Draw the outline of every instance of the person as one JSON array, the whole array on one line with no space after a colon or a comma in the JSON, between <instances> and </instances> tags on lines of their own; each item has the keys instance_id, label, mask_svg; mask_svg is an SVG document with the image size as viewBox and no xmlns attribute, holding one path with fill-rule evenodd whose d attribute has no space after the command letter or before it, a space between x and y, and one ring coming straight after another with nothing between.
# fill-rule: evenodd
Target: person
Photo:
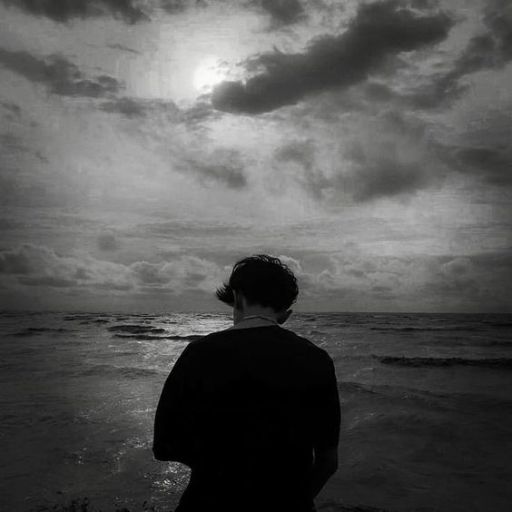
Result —
<instances>
[{"instance_id":1,"label":"person","mask_svg":"<svg viewBox=\"0 0 512 512\"><path fill-rule=\"evenodd\" d=\"M164 385L155 415L153 452L156 459L183 463L191 468L190 479L175 512L315 512L314 499L338 466L337 450L340 426L340 405L333 361L326 351L282 326L292 312L289 308L296 300L298 293L297 281L289 267L277 258L261 254L244 258L235 264L228 282L216 291L217 298L233 307L233 326L203 337L188 344L176 362Z\"/></svg>"}]
</instances>

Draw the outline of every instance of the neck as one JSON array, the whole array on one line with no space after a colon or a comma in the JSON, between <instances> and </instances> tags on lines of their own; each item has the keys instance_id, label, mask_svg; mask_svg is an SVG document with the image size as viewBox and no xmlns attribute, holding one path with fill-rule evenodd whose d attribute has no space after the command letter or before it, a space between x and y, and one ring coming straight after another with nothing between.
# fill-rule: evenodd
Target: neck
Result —
<instances>
[{"instance_id":1,"label":"neck","mask_svg":"<svg viewBox=\"0 0 512 512\"><path fill-rule=\"evenodd\" d=\"M277 326L278 324L277 320L273 316L260 314L262 315L253 314L249 315L244 313L244 316L234 320L234 325L228 329L241 329L255 327Z\"/></svg>"},{"instance_id":2,"label":"neck","mask_svg":"<svg viewBox=\"0 0 512 512\"><path fill-rule=\"evenodd\" d=\"M277 324L277 320L274 317L266 315L244 315L244 317L238 322L255 321L264 321L268 322L275 323Z\"/></svg>"},{"instance_id":3,"label":"neck","mask_svg":"<svg viewBox=\"0 0 512 512\"><path fill-rule=\"evenodd\" d=\"M270 308L248 307L241 311L239 310L235 311L234 320L235 325L240 322L258 322L266 322L277 323L276 314L274 310Z\"/></svg>"}]
</instances>

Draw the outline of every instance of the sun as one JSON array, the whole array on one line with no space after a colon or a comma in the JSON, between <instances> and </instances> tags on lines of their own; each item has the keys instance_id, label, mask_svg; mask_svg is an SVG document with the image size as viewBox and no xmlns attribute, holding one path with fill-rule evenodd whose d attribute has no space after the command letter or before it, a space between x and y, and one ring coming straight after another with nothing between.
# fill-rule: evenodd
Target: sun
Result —
<instances>
[{"instance_id":1,"label":"sun","mask_svg":"<svg viewBox=\"0 0 512 512\"><path fill-rule=\"evenodd\" d=\"M217 58L213 56L210 56L200 61L194 72L193 79L193 84L196 90L201 93L208 93L212 91L215 86L227 78L227 71L225 65Z\"/></svg>"}]
</instances>

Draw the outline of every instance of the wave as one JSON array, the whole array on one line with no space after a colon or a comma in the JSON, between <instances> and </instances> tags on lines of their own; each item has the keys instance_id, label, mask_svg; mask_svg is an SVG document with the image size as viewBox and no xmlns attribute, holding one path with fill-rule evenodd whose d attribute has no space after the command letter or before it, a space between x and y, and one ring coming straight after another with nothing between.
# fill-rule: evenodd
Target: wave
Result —
<instances>
[{"instance_id":1,"label":"wave","mask_svg":"<svg viewBox=\"0 0 512 512\"><path fill-rule=\"evenodd\" d=\"M380 402L384 399L397 400L410 403L416 406L426 406L432 410L434 408L446 410L452 410L461 407L474 407L480 411L498 409L502 411L506 410L512 412L512 399L495 397L485 394L453 392L437 392L406 386L380 384L374 385L362 384L350 381L338 382L339 393L343 403L354 400L359 406L364 398L370 399L374 398Z\"/></svg>"},{"instance_id":2,"label":"wave","mask_svg":"<svg viewBox=\"0 0 512 512\"><path fill-rule=\"evenodd\" d=\"M112 332L116 332L136 334L164 334L167 332L165 329L152 327L148 325L132 324L122 324L120 325L115 325L108 328L108 331Z\"/></svg>"},{"instance_id":3,"label":"wave","mask_svg":"<svg viewBox=\"0 0 512 512\"><path fill-rule=\"evenodd\" d=\"M162 340L185 341L193 341L199 339L203 337L203 335L187 335L179 336L181 335L162 336L147 334L114 334L113 337L118 338L133 339L139 341Z\"/></svg>"},{"instance_id":4,"label":"wave","mask_svg":"<svg viewBox=\"0 0 512 512\"><path fill-rule=\"evenodd\" d=\"M412 357L396 356L373 356L383 364L398 366L415 367L441 367L464 366L473 366L487 368L495 368L512 369L512 358L500 358L470 359L457 357L449 358Z\"/></svg>"},{"instance_id":5,"label":"wave","mask_svg":"<svg viewBox=\"0 0 512 512\"><path fill-rule=\"evenodd\" d=\"M512 327L512 322L487 321L484 322L484 324L494 327L503 328L508 328Z\"/></svg>"},{"instance_id":6,"label":"wave","mask_svg":"<svg viewBox=\"0 0 512 512\"><path fill-rule=\"evenodd\" d=\"M15 333L11 334L12 336L23 337L32 336L41 334L46 333L54 333L59 334L72 332L71 330L64 328L59 328L37 327L29 327Z\"/></svg>"},{"instance_id":7,"label":"wave","mask_svg":"<svg viewBox=\"0 0 512 512\"><path fill-rule=\"evenodd\" d=\"M430 337L421 341L417 341L418 345L433 347L445 346L450 347L462 346L465 347L507 347L512 348L512 340L504 339L476 339L469 336L456 336L444 337L438 336L440 337Z\"/></svg>"},{"instance_id":8,"label":"wave","mask_svg":"<svg viewBox=\"0 0 512 512\"><path fill-rule=\"evenodd\" d=\"M426 327L404 326L376 326L370 327L370 330L379 331L409 332L447 332L470 331L481 330L481 328L473 325L469 326L457 326L435 327Z\"/></svg>"},{"instance_id":9,"label":"wave","mask_svg":"<svg viewBox=\"0 0 512 512\"><path fill-rule=\"evenodd\" d=\"M79 373L83 375L88 376L104 376L110 374L117 374L123 377L131 378L146 377L153 376L159 373L157 370L145 368L129 367L122 367L106 364L100 364L88 368Z\"/></svg>"},{"instance_id":10,"label":"wave","mask_svg":"<svg viewBox=\"0 0 512 512\"><path fill-rule=\"evenodd\" d=\"M503 346L512 347L512 341L510 340L493 340L486 342L482 342L481 344L477 344L475 345L482 346Z\"/></svg>"}]
</instances>

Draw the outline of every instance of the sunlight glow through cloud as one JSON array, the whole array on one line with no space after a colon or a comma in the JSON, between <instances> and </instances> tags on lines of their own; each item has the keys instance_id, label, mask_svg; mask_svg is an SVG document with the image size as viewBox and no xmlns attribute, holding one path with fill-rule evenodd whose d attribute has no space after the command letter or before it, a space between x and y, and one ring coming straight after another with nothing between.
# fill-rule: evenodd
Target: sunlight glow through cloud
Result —
<instances>
[{"instance_id":1,"label":"sunlight glow through cloud","mask_svg":"<svg viewBox=\"0 0 512 512\"><path fill-rule=\"evenodd\" d=\"M197 91L201 93L207 93L211 92L214 86L226 79L228 75L227 70L227 64L223 63L216 56L208 56L201 61L194 72L193 84Z\"/></svg>"}]
</instances>

